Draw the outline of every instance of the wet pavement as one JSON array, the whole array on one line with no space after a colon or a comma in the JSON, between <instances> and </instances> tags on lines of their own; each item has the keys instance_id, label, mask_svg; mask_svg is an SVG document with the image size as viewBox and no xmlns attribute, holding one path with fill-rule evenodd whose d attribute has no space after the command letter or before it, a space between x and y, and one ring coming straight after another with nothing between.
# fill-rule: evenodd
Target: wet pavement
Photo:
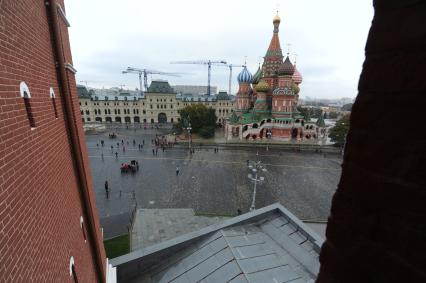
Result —
<instances>
[{"instance_id":1,"label":"wet pavement","mask_svg":"<svg viewBox=\"0 0 426 283\"><path fill-rule=\"evenodd\" d=\"M262 174L266 180L257 187L256 209L279 201L300 219L319 220L326 220L329 214L332 196L336 189L341 173L341 156L328 154L327 157L317 153L285 151L277 149L260 149L220 147L216 154L212 147L202 147L190 155L186 147L167 148L163 153L160 147L157 157L152 154L151 140L158 134L162 134L161 130L148 129L126 130L118 130L116 140L108 137L109 132L86 135L86 139L97 202L97 206L106 234L115 236L114 230L121 230L129 223L123 223L125 218L117 216L127 216L135 205L139 208L192 208L198 214L236 215L238 208L243 212L249 211L252 199L253 185L246 176L250 173L245 160L259 160L264 163L268 171ZM134 159L139 162L140 168L136 173L120 173L120 164ZM111 193L107 200L104 187L105 180L108 180ZM146 140L143 150L138 150L138 143L142 144L142 140ZM122 149L121 140L125 141L125 153ZM105 147L101 146L100 140L105 140ZM181 170L176 177L176 166ZM122 220L110 221L114 217ZM136 146L131 142L136 139ZM117 149L117 141L121 145ZM118 159L114 156L118 151ZM115 146L111 152L111 145Z\"/></svg>"}]
</instances>

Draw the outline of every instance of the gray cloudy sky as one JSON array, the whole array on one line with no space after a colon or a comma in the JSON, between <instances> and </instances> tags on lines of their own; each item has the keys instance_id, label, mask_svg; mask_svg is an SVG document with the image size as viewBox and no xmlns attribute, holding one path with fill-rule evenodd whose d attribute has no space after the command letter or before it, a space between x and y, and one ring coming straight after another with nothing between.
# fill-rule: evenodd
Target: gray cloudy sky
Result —
<instances>
[{"instance_id":1,"label":"gray cloudy sky","mask_svg":"<svg viewBox=\"0 0 426 283\"><path fill-rule=\"evenodd\" d=\"M281 18L280 37L282 50L287 53L287 44L291 43L291 53L298 53L297 65L304 78L301 88L301 97L307 96L321 98L355 97L357 93L357 84L364 57L364 47L373 15L372 0L264 0L260 1L234 0L214 0L209 1L183 0L179 1L167 0L66 0L67 16L71 24L70 33L74 64L77 70L77 81L89 81L89 86L100 87L111 87L123 84L132 89L138 86L137 75L120 73L128 66L154 69L162 71L184 73L180 78L152 76L155 78L168 79L171 84L192 84L205 85L207 81L207 67L202 65L172 65L170 61L181 60L220 59L235 64L243 64L246 55L249 69L252 73L256 72L260 56L264 56L272 35L272 20L278 5ZM217 85L220 90L227 90L229 71L224 67L212 67L212 85ZM237 90L238 85L235 77L240 69L234 69L233 92Z\"/></svg>"}]
</instances>

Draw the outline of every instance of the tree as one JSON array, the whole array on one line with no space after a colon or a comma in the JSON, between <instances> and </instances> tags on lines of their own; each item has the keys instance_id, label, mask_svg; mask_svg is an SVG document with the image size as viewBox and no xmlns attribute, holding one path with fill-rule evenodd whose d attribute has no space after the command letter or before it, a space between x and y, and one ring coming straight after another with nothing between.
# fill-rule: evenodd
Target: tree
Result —
<instances>
[{"instance_id":1,"label":"tree","mask_svg":"<svg viewBox=\"0 0 426 283\"><path fill-rule=\"evenodd\" d=\"M349 103L344 105L343 104L342 109L344 111L351 111L353 104L354 103Z\"/></svg>"},{"instance_id":2,"label":"tree","mask_svg":"<svg viewBox=\"0 0 426 283\"><path fill-rule=\"evenodd\" d=\"M337 119L338 117L338 113L337 112L331 111L330 113L329 111L328 118L331 119Z\"/></svg>"},{"instance_id":3,"label":"tree","mask_svg":"<svg viewBox=\"0 0 426 283\"><path fill-rule=\"evenodd\" d=\"M346 136L348 132L350 124L350 117L349 115L345 115L340 119L336 122L335 126L330 130L329 136L332 142L334 142L336 147L343 147L344 144L346 139Z\"/></svg>"},{"instance_id":4,"label":"tree","mask_svg":"<svg viewBox=\"0 0 426 283\"><path fill-rule=\"evenodd\" d=\"M179 111L180 116L181 118L176 126L182 129L188 127L187 123L190 123L192 128L191 133L198 133L203 128L202 135L207 137L214 132L215 127L217 118L214 109L208 108L202 104L196 104L187 106Z\"/></svg>"},{"instance_id":5,"label":"tree","mask_svg":"<svg viewBox=\"0 0 426 283\"><path fill-rule=\"evenodd\" d=\"M301 106L298 106L297 109L301 114L304 118L305 121L310 121L311 116L310 113L310 108L306 108Z\"/></svg>"}]
</instances>

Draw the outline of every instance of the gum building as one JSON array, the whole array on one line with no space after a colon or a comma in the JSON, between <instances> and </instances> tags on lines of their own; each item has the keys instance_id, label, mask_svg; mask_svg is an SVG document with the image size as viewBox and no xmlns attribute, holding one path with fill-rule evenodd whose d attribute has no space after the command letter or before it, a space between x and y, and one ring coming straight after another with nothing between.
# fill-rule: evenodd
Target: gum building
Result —
<instances>
[{"instance_id":1,"label":"gum building","mask_svg":"<svg viewBox=\"0 0 426 283\"><path fill-rule=\"evenodd\" d=\"M89 123L140 124L173 123L177 122L180 116L178 111L189 105L198 104L202 104L208 107L215 109L217 118L217 123L220 124L231 115L234 110L235 101L225 92L220 92L216 95L212 96L203 95L177 94L167 81L157 80L153 80L148 89L143 96L137 95L122 91L111 95L101 91L99 95L87 90L85 86L78 85L80 111L83 123Z\"/></svg>"}]
</instances>

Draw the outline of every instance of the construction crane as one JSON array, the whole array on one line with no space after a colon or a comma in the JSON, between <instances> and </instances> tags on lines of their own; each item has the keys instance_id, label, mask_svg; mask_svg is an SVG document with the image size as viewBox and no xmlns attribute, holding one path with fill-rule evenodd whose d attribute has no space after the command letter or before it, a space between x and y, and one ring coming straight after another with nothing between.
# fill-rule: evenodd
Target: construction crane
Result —
<instances>
[{"instance_id":1,"label":"construction crane","mask_svg":"<svg viewBox=\"0 0 426 283\"><path fill-rule=\"evenodd\" d=\"M148 78L147 80L148 74L155 74L168 76L172 76L179 77L179 74L175 73L170 73L153 70L136 68L132 67L128 67L125 71L122 71L123 74L131 73L135 73L139 75L140 92L142 96L142 77L143 75L144 89L146 92L148 88Z\"/></svg>"},{"instance_id":2,"label":"construction crane","mask_svg":"<svg viewBox=\"0 0 426 283\"><path fill-rule=\"evenodd\" d=\"M229 71L229 90L228 94L230 95L231 94L232 86L232 69L235 67L244 67L247 65L241 65L231 64L227 64L229 65L225 65L229 68L230 73Z\"/></svg>"},{"instance_id":3,"label":"construction crane","mask_svg":"<svg viewBox=\"0 0 426 283\"><path fill-rule=\"evenodd\" d=\"M211 92L211 88L210 84L211 78L211 66L214 65L225 65L228 63L224 60L199 60L195 61L174 61L170 63L173 64L192 64L207 65L208 67L208 78L207 91L207 95L210 96Z\"/></svg>"}]
</instances>

